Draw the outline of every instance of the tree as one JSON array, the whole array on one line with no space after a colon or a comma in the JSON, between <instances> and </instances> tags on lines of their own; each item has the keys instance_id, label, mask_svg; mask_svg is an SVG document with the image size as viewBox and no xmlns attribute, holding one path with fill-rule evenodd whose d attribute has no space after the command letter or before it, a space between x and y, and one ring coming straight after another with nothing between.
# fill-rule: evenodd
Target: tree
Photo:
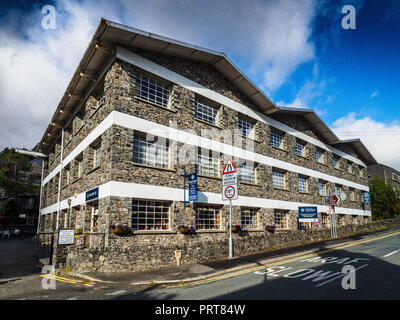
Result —
<instances>
[{"instance_id":1,"label":"tree","mask_svg":"<svg viewBox=\"0 0 400 320\"><path fill-rule=\"evenodd\" d=\"M370 184L370 194L371 202L372 216L374 220L387 219L391 219L400 214L400 200L396 191L390 183L385 183L385 180L376 175L375 175L372 180Z\"/></svg>"}]
</instances>

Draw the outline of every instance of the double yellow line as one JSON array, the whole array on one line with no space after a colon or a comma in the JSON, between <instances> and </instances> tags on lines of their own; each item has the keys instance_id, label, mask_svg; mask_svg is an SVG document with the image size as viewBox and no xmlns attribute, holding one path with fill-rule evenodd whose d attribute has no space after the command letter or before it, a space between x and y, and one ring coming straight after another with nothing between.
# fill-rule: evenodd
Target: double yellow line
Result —
<instances>
[{"instance_id":1,"label":"double yellow line","mask_svg":"<svg viewBox=\"0 0 400 320\"><path fill-rule=\"evenodd\" d=\"M76 280L62 277L50 274L43 274L45 275L40 275L40 277L54 280L66 283L77 284L83 285L86 286L90 286L90 287L95 285L95 282L89 281Z\"/></svg>"}]
</instances>

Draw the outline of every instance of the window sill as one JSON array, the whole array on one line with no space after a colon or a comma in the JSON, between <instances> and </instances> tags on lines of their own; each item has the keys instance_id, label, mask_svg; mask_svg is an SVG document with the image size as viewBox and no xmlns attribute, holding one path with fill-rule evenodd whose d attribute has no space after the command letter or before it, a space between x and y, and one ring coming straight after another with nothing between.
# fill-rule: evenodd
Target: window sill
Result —
<instances>
[{"instance_id":1,"label":"window sill","mask_svg":"<svg viewBox=\"0 0 400 320\"><path fill-rule=\"evenodd\" d=\"M100 166L98 166L94 168L87 172L87 174L90 174L94 172L100 168Z\"/></svg>"},{"instance_id":2,"label":"window sill","mask_svg":"<svg viewBox=\"0 0 400 320\"><path fill-rule=\"evenodd\" d=\"M147 100L136 96L134 96L134 98L142 102L150 104L150 105L155 106L164 110L176 113L177 111L177 110L166 107L153 102Z\"/></svg>"},{"instance_id":3,"label":"window sill","mask_svg":"<svg viewBox=\"0 0 400 320\"><path fill-rule=\"evenodd\" d=\"M139 231L132 231L133 235L140 235L157 234L176 234L177 232L178 231L166 230L141 230Z\"/></svg>"},{"instance_id":4,"label":"window sill","mask_svg":"<svg viewBox=\"0 0 400 320\"><path fill-rule=\"evenodd\" d=\"M135 166L146 168L161 170L171 172L176 172L176 170L174 169L167 168L163 167L153 166L145 164L138 163L134 162L131 163Z\"/></svg>"},{"instance_id":5,"label":"window sill","mask_svg":"<svg viewBox=\"0 0 400 320\"><path fill-rule=\"evenodd\" d=\"M260 229L243 229L240 231L251 232L263 232L266 230Z\"/></svg>"},{"instance_id":6,"label":"window sill","mask_svg":"<svg viewBox=\"0 0 400 320\"><path fill-rule=\"evenodd\" d=\"M241 181L239 181L239 184L242 184L252 186L256 186L258 187L263 185L260 184L247 182Z\"/></svg>"},{"instance_id":7,"label":"window sill","mask_svg":"<svg viewBox=\"0 0 400 320\"><path fill-rule=\"evenodd\" d=\"M73 183L77 182L83 178L81 177L80 177L76 179L71 182L71 184L75 184Z\"/></svg>"},{"instance_id":8,"label":"window sill","mask_svg":"<svg viewBox=\"0 0 400 320\"><path fill-rule=\"evenodd\" d=\"M210 125L211 126L222 130L223 128L216 124L212 123L196 118L194 118L194 120L204 124Z\"/></svg>"},{"instance_id":9,"label":"window sill","mask_svg":"<svg viewBox=\"0 0 400 320\"><path fill-rule=\"evenodd\" d=\"M292 190L281 188L273 187L273 190L279 190L289 192Z\"/></svg>"},{"instance_id":10,"label":"window sill","mask_svg":"<svg viewBox=\"0 0 400 320\"><path fill-rule=\"evenodd\" d=\"M207 178L219 180L223 180L221 179L223 178L219 177L206 175L202 174L198 174L198 177Z\"/></svg>"},{"instance_id":11,"label":"window sill","mask_svg":"<svg viewBox=\"0 0 400 320\"><path fill-rule=\"evenodd\" d=\"M197 233L223 233L227 232L226 230L214 229L201 229L199 230L194 231Z\"/></svg>"},{"instance_id":12,"label":"window sill","mask_svg":"<svg viewBox=\"0 0 400 320\"><path fill-rule=\"evenodd\" d=\"M308 192L302 192L298 191L299 194L310 195L312 195L312 193Z\"/></svg>"},{"instance_id":13,"label":"window sill","mask_svg":"<svg viewBox=\"0 0 400 320\"><path fill-rule=\"evenodd\" d=\"M311 158L308 156L306 156L300 155L296 153L297 157L302 158L306 160L310 160Z\"/></svg>"},{"instance_id":14,"label":"window sill","mask_svg":"<svg viewBox=\"0 0 400 320\"><path fill-rule=\"evenodd\" d=\"M274 146L270 144L269 146L277 150L283 151L287 153L289 152L287 149Z\"/></svg>"}]
</instances>

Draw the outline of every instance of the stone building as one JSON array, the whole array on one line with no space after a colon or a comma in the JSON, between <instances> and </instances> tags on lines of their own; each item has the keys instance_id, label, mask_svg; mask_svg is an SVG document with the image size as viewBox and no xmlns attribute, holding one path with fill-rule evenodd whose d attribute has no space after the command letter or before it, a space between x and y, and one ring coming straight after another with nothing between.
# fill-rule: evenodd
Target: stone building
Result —
<instances>
[{"instance_id":1,"label":"stone building","mask_svg":"<svg viewBox=\"0 0 400 320\"><path fill-rule=\"evenodd\" d=\"M384 179L386 183L391 183L394 188L399 191L400 191L400 172L397 170L391 167L381 164L372 164L374 165L369 165L367 169L368 171L368 178L370 182L376 174L377 175L381 178Z\"/></svg>"},{"instance_id":2,"label":"stone building","mask_svg":"<svg viewBox=\"0 0 400 320\"><path fill-rule=\"evenodd\" d=\"M61 250L65 263L79 270L115 271L154 268L181 263L199 262L227 256L227 244L229 209L221 194L222 185L221 174L223 163L231 157L239 170L239 198L233 202L233 223L241 225L244 232L235 236L235 254L263 250L298 237L298 206L317 206L321 226L309 225L304 227L328 230L329 226L325 196L329 193L344 191L348 196L336 210L339 226L363 224L371 220L370 206L362 204L362 192L368 192L367 166L377 162L360 140L341 141L312 110L278 107L227 58L224 54L138 30L102 19L36 150L49 154L42 191L41 232L68 227L104 235L104 248L93 253L80 251L73 246ZM198 171L198 201L184 205L184 170L188 173ZM110 224L127 224L133 232L127 236L119 236L110 232ZM194 226L196 233L188 236L177 231L180 225ZM276 225L275 238L270 237L265 231L267 225Z\"/></svg>"}]
</instances>

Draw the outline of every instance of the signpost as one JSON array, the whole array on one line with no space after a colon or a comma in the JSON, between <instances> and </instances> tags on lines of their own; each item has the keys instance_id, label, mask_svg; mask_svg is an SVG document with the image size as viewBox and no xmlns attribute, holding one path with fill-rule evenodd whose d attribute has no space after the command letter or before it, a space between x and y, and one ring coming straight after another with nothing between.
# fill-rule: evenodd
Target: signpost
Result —
<instances>
[{"instance_id":1,"label":"signpost","mask_svg":"<svg viewBox=\"0 0 400 320\"><path fill-rule=\"evenodd\" d=\"M229 201L230 206L229 225L229 258L233 258L233 251L232 228L232 200L238 199L238 189L237 174L237 170L231 159L228 160L224 167L222 174L222 201Z\"/></svg>"}]
</instances>

